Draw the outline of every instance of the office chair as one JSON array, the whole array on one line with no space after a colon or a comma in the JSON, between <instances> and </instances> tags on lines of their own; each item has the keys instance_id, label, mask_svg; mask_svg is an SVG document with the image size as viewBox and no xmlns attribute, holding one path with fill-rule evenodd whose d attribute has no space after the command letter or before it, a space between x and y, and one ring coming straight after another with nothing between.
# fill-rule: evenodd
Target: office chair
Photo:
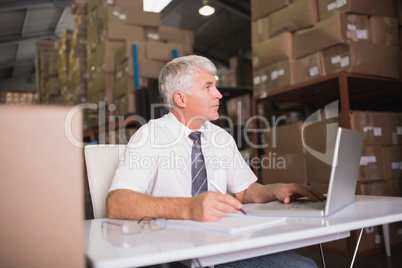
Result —
<instances>
[{"instance_id":1,"label":"office chair","mask_svg":"<svg viewBox=\"0 0 402 268\"><path fill-rule=\"evenodd\" d=\"M107 218L106 199L109 189L112 180L119 163L119 161L123 155L125 150L125 144L99 144L97 145L86 145L84 149L85 159L87 170L88 180L93 209L94 217L95 219L102 218Z\"/></svg>"}]
</instances>

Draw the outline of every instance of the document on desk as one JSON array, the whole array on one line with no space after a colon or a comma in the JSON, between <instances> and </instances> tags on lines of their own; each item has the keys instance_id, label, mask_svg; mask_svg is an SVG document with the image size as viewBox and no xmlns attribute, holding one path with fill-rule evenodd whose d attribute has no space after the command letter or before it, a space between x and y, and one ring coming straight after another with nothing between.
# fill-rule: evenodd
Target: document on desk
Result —
<instances>
[{"instance_id":1,"label":"document on desk","mask_svg":"<svg viewBox=\"0 0 402 268\"><path fill-rule=\"evenodd\" d=\"M240 232L252 231L255 230L268 228L275 225L284 224L286 221L286 217L267 217L247 216L239 213L237 214L229 214L223 218L219 221L211 222L204 222L188 220L167 220L167 226L174 227L192 229L192 230L209 231L219 232L231 234L236 234Z\"/></svg>"}]
</instances>

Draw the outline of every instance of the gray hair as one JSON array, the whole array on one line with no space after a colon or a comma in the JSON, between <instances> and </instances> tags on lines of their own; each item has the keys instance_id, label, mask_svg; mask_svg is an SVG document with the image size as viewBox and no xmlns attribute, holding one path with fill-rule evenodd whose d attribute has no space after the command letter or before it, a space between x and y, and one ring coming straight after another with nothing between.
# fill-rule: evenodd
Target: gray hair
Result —
<instances>
[{"instance_id":1,"label":"gray hair","mask_svg":"<svg viewBox=\"0 0 402 268\"><path fill-rule=\"evenodd\" d=\"M173 98L174 92L179 91L191 95L191 90L193 83L193 76L196 71L200 71L204 70L215 76L217 72L216 66L208 59L204 57L195 55L185 56L176 58L166 64L162 69L159 76L159 91L163 99L165 104L170 111L175 105Z\"/></svg>"}]
</instances>

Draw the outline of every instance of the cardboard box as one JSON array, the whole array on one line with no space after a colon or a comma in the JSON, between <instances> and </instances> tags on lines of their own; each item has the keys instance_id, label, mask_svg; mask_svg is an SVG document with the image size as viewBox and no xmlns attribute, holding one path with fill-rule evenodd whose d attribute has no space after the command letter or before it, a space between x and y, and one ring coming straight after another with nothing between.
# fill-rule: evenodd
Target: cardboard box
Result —
<instances>
[{"instance_id":1,"label":"cardboard box","mask_svg":"<svg viewBox=\"0 0 402 268\"><path fill-rule=\"evenodd\" d=\"M388 145L392 144L391 132L390 127L390 123L392 118L389 113L385 112L359 111L351 111L350 122L351 120L351 127L353 130L360 131L365 133L364 144L367 145Z\"/></svg>"},{"instance_id":2,"label":"cardboard box","mask_svg":"<svg viewBox=\"0 0 402 268\"><path fill-rule=\"evenodd\" d=\"M358 181L362 182L373 181L384 180L384 176L382 158L381 146L363 146L359 172Z\"/></svg>"},{"instance_id":3,"label":"cardboard box","mask_svg":"<svg viewBox=\"0 0 402 268\"><path fill-rule=\"evenodd\" d=\"M249 118L250 120L251 114L251 100L250 95L246 94L238 97L231 98L226 102L227 110L227 116L231 119L232 123L231 126L238 125L244 125Z\"/></svg>"},{"instance_id":4,"label":"cardboard box","mask_svg":"<svg viewBox=\"0 0 402 268\"><path fill-rule=\"evenodd\" d=\"M257 45L253 48L253 52L252 60L253 70L257 70L272 64L277 63L281 61L292 59L293 52L292 43L292 39L293 35L289 32L285 32L279 35L278 35L273 38L261 43Z\"/></svg>"},{"instance_id":5,"label":"cardboard box","mask_svg":"<svg viewBox=\"0 0 402 268\"><path fill-rule=\"evenodd\" d=\"M306 160L308 183L313 186L315 184L323 184L328 185L330 177L332 166L322 161L318 158L307 152L305 156ZM328 190L328 186L327 185L326 191Z\"/></svg>"},{"instance_id":6,"label":"cardboard box","mask_svg":"<svg viewBox=\"0 0 402 268\"><path fill-rule=\"evenodd\" d=\"M107 33L107 38L111 39L112 40L127 40L144 41L145 39L145 35L143 27L130 25L123 24L119 22L110 21L108 22Z\"/></svg>"},{"instance_id":7,"label":"cardboard box","mask_svg":"<svg viewBox=\"0 0 402 268\"><path fill-rule=\"evenodd\" d=\"M267 16L256 20L252 22L251 26L252 34L251 39L252 37L252 48L253 48L258 44L263 42L269 39L269 16Z\"/></svg>"},{"instance_id":8,"label":"cardboard box","mask_svg":"<svg viewBox=\"0 0 402 268\"><path fill-rule=\"evenodd\" d=\"M112 104L113 102L114 81L115 80L114 75L114 73L105 73L105 85L106 103L108 104Z\"/></svg>"},{"instance_id":9,"label":"cardboard box","mask_svg":"<svg viewBox=\"0 0 402 268\"><path fill-rule=\"evenodd\" d=\"M386 182L388 185L389 192L389 196L402 197L402 180L400 179L396 180L386 180Z\"/></svg>"},{"instance_id":10,"label":"cardboard box","mask_svg":"<svg viewBox=\"0 0 402 268\"><path fill-rule=\"evenodd\" d=\"M393 18L376 16L369 17L369 38L371 43L377 45L382 46L386 46L399 47L398 26L399 22L397 18Z\"/></svg>"},{"instance_id":11,"label":"cardboard box","mask_svg":"<svg viewBox=\"0 0 402 268\"><path fill-rule=\"evenodd\" d=\"M392 113L391 116L391 128L390 126L392 139L392 144L397 145L401 145L402 143L402 113Z\"/></svg>"},{"instance_id":12,"label":"cardboard box","mask_svg":"<svg viewBox=\"0 0 402 268\"><path fill-rule=\"evenodd\" d=\"M359 247L359 253L363 253L366 251L370 251L374 249L378 249L382 247L382 236L380 232L380 228L377 226L373 227L368 227L364 228ZM333 250L338 251L349 254L354 251L354 247L355 243L352 244L351 237L346 238L329 242L323 244L324 250Z\"/></svg>"},{"instance_id":13,"label":"cardboard box","mask_svg":"<svg viewBox=\"0 0 402 268\"><path fill-rule=\"evenodd\" d=\"M128 8L124 8L124 12L126 15L126 23L132 25L140 26L159 27L161 24L161 17L160 13L150 12L146 12L141 9Z\"/></svg>"},{"instance_id":14,"label":"cardboard box","mask_svg":"<svg viewBox=\"0 0 402 268\"><path fill-rule=\"evenodd\" d=\"M261 180L262 184L281 183L297 183L307 185L307 177L305 159L303 154L283 154L269 153L261 156Z\"/></svg>"},{"instance_id":15,"label":"cardboard box","mask_svg":"<svg viewBox=\"0 0 402 268\"><path fill-rule=\"evenodd\" d=\"M145 78L153 78L158 79L161 70L167 62L161 61L151 60L143 58L139 58L138 60L139 76ZM130 77L133 71L132 66L129 66L129 73Z\"/></svg>"},{"instance_id":16,"label":"cardboard box","mask_svg":"<svg viewBox=\"0 0 402 268\"><path fill-rule=\"evenodd\" d=\"M356 195L364 195L383 196L390 196L389 188L389 184L387 182L383 181L376 181L374 182L368 182L366 183L358 182L356 188Z\"/></svg>"},{"instance_id":17,"label":"cardboard box","mask_svg":"<svg viewBox=\"0 0 402 268\"><path fill-rule=\"evenodd\" d=\"M181 29L165 26L161 26L157 29L158 39L156 40L164 41L170 43L184 43L191 44L191 46L194 42L194 32L190 30Z\"/></svg>"},{"instance_id":18,"label":"cardboard box","mask_svg":"<svg viewBox=\"0 0 402 268\"><path fill-rule=\"evenodd\" d=\"M106 0L107 4L111 6L124 7L132 8L143 9L143 0Z\"/></svg>"},{"instance_id":19,"label":"cardboard box","mask_svg":"<svg viewBox=\"0 0 402 268\"><path fill-rule=\"evenodd\" d=\"M327 115L325 110L319 110L320 120L312 123L304 127L304 141L306 153L307 174L309 183L329 183L330 173L331 173L333 157L336 139L337 129L340 123L339 117L335 114Z\"/></svg>"},{"instance_id":20,"label":"cardboard box","mask_svg":"<svg viewBox=\"0 0 402 268\"><path fill-rule=\"evenodd\" d=\"M161 22L161 17L160 13L150 12L146 12L141 8L119 7L116 6L107 8L108 22L119 22L125 24L138 26L149 27L159 27Z\"/></svg>"},{"instance_id":21,"label":"cardboard box","mask_svg":"<svg viewBox=\"0 0 402 268\"><path fill-rule=\"evenodd\" d=\"M318 16L317 0L299 0L294 2L286 7L276 12L272 13L269 17L269 37L271 38L285 31L290 32L294 32L298 30L306 28L315 25L319 21Z\"/></svg>"},{"instance_id":22,"label":"cardboard box","mask_svg":"<svg viewBox=\"0 0 402 268\"><path fill-rule=\"evenodd\" d=\"M254 21L271 13L287 6L288 5L290 5L292 1L290 0L278 0L274 1L258 0L251 0L251 15L252 21Z\"/></svg>"},{"instance_id":23,"label":"cardboard box","mask_svg":"<svg viewBox=\"0 0 402 268\"><path fill-rule=\"evenodd\" d=\"M402 146L385 146L381 147L382 154L382 158L384 177L385 180L402 180Z\"/></svg>"},{"instance_id":24,"label":"cardboard box","mask_svg":"<svg viewBox=\"0 0 402 268\"><path fill-rule=\"evenodd\" d=\"M303 154L305 151L302 141L302 131L303 123L299 122L294 124L279 126L272 126L268 131L263 133L262 139L262 143L265 147L264 150L265 154L270 152L274 152L280 154Z\"/></svg>"},{"instance_id":25,"label":"cardboard box","mask_svg":"<svg viewBox=\"0 0 402 268\"><path fill-rule=\"evenodd\" d=\"M296 84L308 81L325 75L325 71L323 63L323 59L322 52L320 51L300 58L294 61L294 83Z\"/></svg>"},{"instance_id":26,"label":"cardboard box","mask_svg":"<svg viewBox=\"0 0 402 268\"><path fill-rule=\"evenodd\" d=\"M387 47L375 46L370 44L356 43L350 42L348 43L340 44L324 50L322 51L323 55L325 73L327 74L336 73L341 71L345 71L353 73L394 78L399 78L399 52L397 47Z\"/></svg>"},{"instance_id":27,"label":"cardboard box","mask_svg":"<svg viewBox=\"0 0 402 268\"><path fill-rule=\"evenodd\" d=\"M114 99L114 103L116 107L116 110L114 111L114 115L118 117L119 116L125 116L136 112L135 105L135 97L134 90L132 90L134 87L134 79L128 79L127 90L127 94L123 95L120 97Z\"/></svg>"},{"instance_id":28,"label":"cardboard box","mask_svg":"<svg viewBox=\"0 0 402 268\"><path fill-rule=\"evenodd\" d=\"M257 70L253 71L253 86L254 96L258 96L258 97L262 98L266 96L266 92L269 86L269 67L266 67L259 70Z\"/></svg>"},{"instance_id":29,"label":"cardboard box","mask_svg":"<svg viewBox=\"0 0 402 268\"><path fill-rule=\"evenodd\" d=\"M104 68L105 72L111 72L113 73L115 69L115 50L122 45L124 41L105 40L105 54L104 58L105 58L104 64Z\"/></svg>"},{"instance_id":30,"label":"cardboard box","mask_svg":"<svg viewBox=\"0 0 402 268\"><path fill-rule=\"evenodd\" d=\"M267 89L268 91L273 90L280 88L282 88L294 84L294 79L293 60L285 60L280 62L273 64L269 66L268 67L269 80Z\"/></svg>"},{"instance_id":31,"label":"cardboard box","mask_svg":"<svg viewBox=\"0 0 402 268\"><path fill-rule=\"evenodd\" d=\"M151 41L147 41L145 45L146 45L146 58L150 60L167 61L169 61L173 59L173 50L177 50L178 56L183 56L184 54L183 49L183 45L178 43L167 43Z\"/></svg>"},{"instance_id":32,"label":"cardboard box","mask_svg":"<svg viewBox=\"0 0 402 268\"><path fill-rule=\"evenodd\" d=\"M394 13L393 0L345 0L341 1L327 0L318 0L319 16L320 20L324 20L333 14L338 11L342 11L346 13L350 13L380 16L390 17L394 17L395 15Z\"/></svg>"},{"instance_id":33,"label":"cardboard box","mask_svg":"<svg viewBox=\"0 0 402 268\"><path fill-rule=\"evenodd\" d=\"M347 41L363 43L368 43L369 39L368 16L363 15L347 14L340 12L338 12L325 20L321 21L311 28L298 31L294 34L293 42L294 54L294 58L296 59Z\"/></svg>"},{"instance_id":34,"label":"cardboard box","mask_svg":"<svg viewBox=\"0 0 402 268\"><path fill-rule=\"evenodd\" d=\"M389 228L390 244L393 245L400 245L402 242L402 222L395 222L389 224Z\"/></svg>"},{"instance_id":35,"label":"cardboard box","mask_svg":"<svg viewBox=\"0 0 402 268\"><path fill-rule=\"evenodd\" d=\"M302 122L298 122L293 124L279 125L284 118L279 118L272 124L278 124L279 126L270 125L270 129L263 133L262 140L262 146L263 144L265 153L274 152L284 154L301 154L306 153L306 149L313 151L323 154L330 150L329 154L332 154L335 143L338 118L323 119L317 122L309 124L305 124ZM330 124L337 124L330 128L326 127Z\"/></svg>"}]
</instances>

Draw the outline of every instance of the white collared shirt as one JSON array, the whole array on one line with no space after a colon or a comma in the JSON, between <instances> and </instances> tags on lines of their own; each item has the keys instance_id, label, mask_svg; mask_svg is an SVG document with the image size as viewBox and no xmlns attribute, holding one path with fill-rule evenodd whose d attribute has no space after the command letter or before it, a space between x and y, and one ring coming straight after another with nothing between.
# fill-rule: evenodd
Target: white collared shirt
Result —
<instances>
[{"instance_id":1,"label":"white collared shirt","mask_svg":"<svg viewBox=\"0 0 402 268\"><path fill-rule=\"evenodd\" d=\"M180 122L170 113L156 120L151 120L140 128L131 138L126 147L125 156L120 162L110 187L110 191L117 189L128 189L158 197L191 197L191 154L193 141L188 136L192 131ZM225 130L209 122L205 122L200 130L202 149L206 163L208 183L208 191L220 191L211 184L211 180L222 189L228 189L233 193L241 192L258 179L242 157L232 136Z\"/></svg>"}]
</instances>

